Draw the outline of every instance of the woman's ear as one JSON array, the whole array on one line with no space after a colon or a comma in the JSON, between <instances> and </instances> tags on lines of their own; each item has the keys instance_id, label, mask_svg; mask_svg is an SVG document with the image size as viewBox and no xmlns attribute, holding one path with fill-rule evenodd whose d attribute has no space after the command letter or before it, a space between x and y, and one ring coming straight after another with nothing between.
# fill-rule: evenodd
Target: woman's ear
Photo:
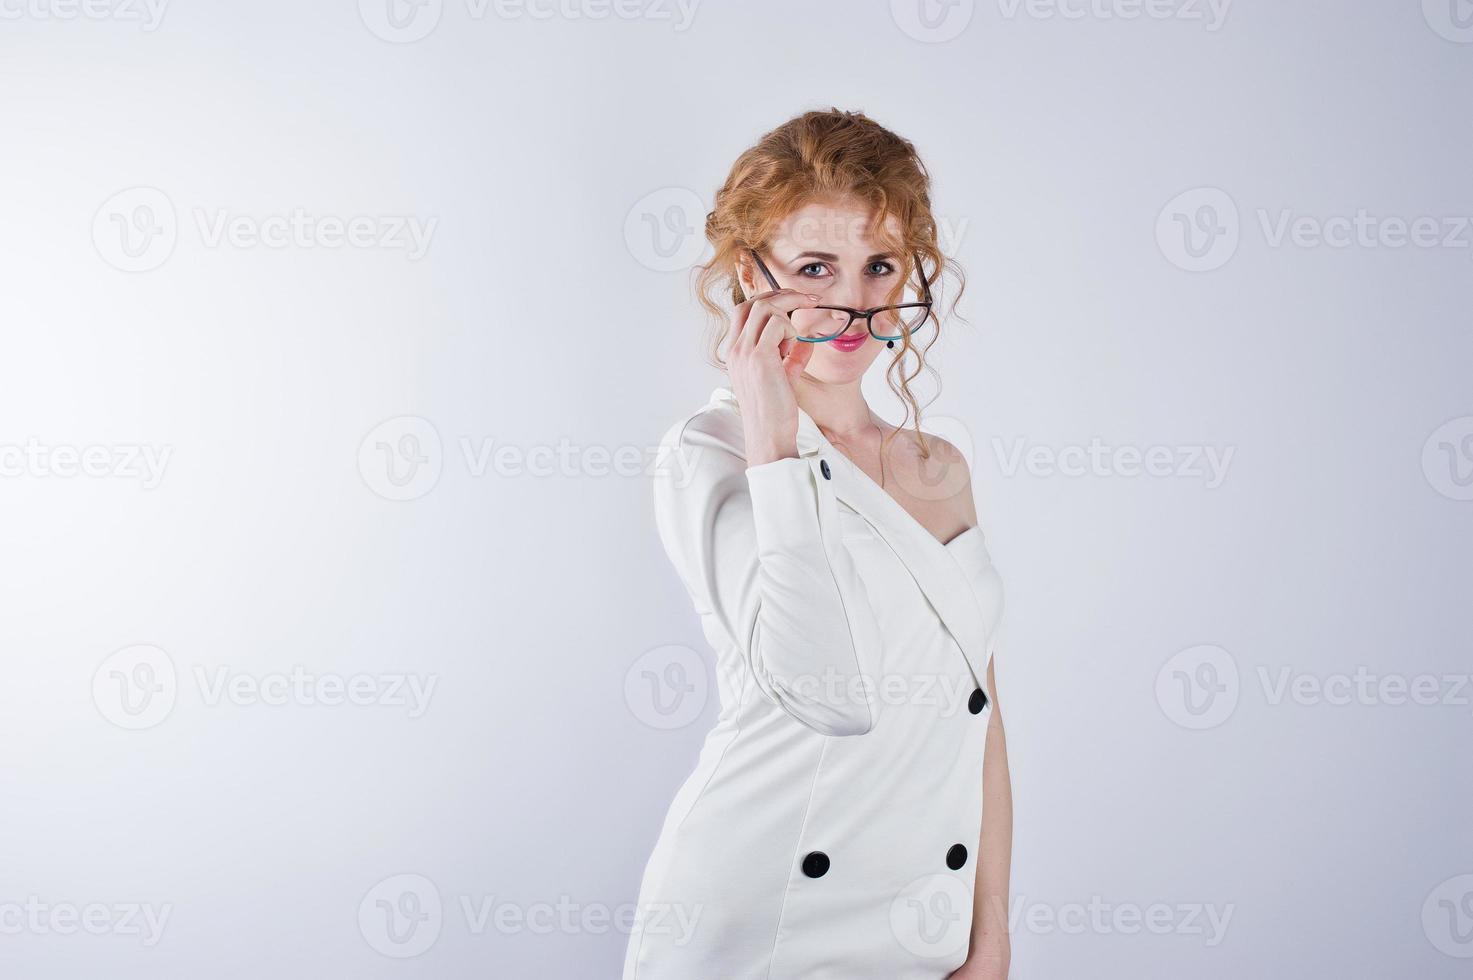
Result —
<instances>
[{"instance_id":1,"label":"woman's ear","mask_svg":"<svg viewBox=\"0 0 1473 980\"><path fill-rule=\"evenodd\" d=\"M749 252L744 249L737 252L735 268L735 278L744 300L750 299L758 291L755 284L756 280L757 270Z\"/></svg>"}]
</instances>

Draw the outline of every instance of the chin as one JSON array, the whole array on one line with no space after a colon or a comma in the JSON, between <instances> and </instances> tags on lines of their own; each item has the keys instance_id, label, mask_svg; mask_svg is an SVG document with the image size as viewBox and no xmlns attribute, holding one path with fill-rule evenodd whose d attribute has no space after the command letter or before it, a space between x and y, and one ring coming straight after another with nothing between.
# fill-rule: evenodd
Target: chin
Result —
<instances>
[{"instance_id":1,"label":"chin","mask_svg":"<svg viewBox=\"0 0 1473 980\"><path fill-rule=\"evenodd\" d=\"M851 353L843 353L835 351L816 351L805 368L805 373L824 384L839 385L851 383L863 377L878 356L878 351L873 343L866 348L862 348Z\"/></svg>"}]
</instances>

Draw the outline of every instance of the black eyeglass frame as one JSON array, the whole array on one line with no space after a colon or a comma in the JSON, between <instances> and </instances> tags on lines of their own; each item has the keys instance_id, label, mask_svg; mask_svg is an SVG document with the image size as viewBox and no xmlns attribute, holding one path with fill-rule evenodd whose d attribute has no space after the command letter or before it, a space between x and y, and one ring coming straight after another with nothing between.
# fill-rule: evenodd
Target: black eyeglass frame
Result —
<instances>
[{"instance_id":1,"label":"black eyeglass frame","mask_svg":"<svg viewBox=\"0 0 1473 980\"><path fill-rule=\"evenodd\" d=\"M921 284L924 298L923 302L890 305L864 310L834 305L820 305L807 308L837 311L846 313L850 316L842 329L832 335L817 337L798 337L794 339L807 343L818 343L831 341L848 332L855 319L864 318L869 334L876 339L892 343L906 337L904 332L891 336L881 335L874 330L873 316L884 312L911 309L925 309L926 315L919 321L923 324L932 316L933 298L924 271L919 254L915 256L917 275ZM774 291L782 289L755 249L748 249L751 255Z\"/></svg>"}]
</instances>

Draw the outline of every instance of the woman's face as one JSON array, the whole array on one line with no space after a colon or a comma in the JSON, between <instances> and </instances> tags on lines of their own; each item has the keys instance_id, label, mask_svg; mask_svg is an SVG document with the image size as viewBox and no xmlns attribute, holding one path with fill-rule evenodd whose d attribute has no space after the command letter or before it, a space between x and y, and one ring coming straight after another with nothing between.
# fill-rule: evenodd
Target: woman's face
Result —
<instances>
[{"instance_id":1,"label":"woman's face","mask_svg":"<svg viewBox=\"0 0 1473 980\"><path fill-rule=\"evenodd\" d=\"M820 303L864 310L884 305L895 284L905 276L906 263L872 242L866 233L870 211L850 201L810 203L791 213L781 224L761 256L780 287L820 296ZM860 379L887 344L872 337L864 320L856 319L843 335L832 341L817 344L803 373L825 384L847 384ZM835 312L822 321L825 311L805 313L802 323L794 322L802 335L822 336L843 329L847 314ZM746 297L771 290L771 285L746 255L740 272ZM898 226L892 216L887 219L887 231L898 235Z\"/></svg>"}]
</instances>

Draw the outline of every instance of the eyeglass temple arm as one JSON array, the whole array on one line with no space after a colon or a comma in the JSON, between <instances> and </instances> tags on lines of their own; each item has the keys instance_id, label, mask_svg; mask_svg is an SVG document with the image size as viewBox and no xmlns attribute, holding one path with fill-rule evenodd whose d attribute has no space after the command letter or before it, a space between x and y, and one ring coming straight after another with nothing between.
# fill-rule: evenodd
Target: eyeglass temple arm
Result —
<instances>
[{"instance_id":1,"label":"eyeglass temple arm","mask_svg":"<svg viewBox=\"0 0 1473 980\"><path fill-rule=\"evenodd\" d=\"M923 267L920 253L916 253L915 258L917 273L919 279L922 286L924 298L925 302L929 304L933 302L931 290Z\"/></svg>"},{"instance_id":2,"label":"eyeglass temple arm","mask_svg":"<svg viewBox=\"0 0 1473 980\"><path fill-rule=\"evenodd\" d=\"M781 288L768 268L762 260L755 249L748 249L749 252L773 290L780 290Z\"/></svg>"}]
</instances>

